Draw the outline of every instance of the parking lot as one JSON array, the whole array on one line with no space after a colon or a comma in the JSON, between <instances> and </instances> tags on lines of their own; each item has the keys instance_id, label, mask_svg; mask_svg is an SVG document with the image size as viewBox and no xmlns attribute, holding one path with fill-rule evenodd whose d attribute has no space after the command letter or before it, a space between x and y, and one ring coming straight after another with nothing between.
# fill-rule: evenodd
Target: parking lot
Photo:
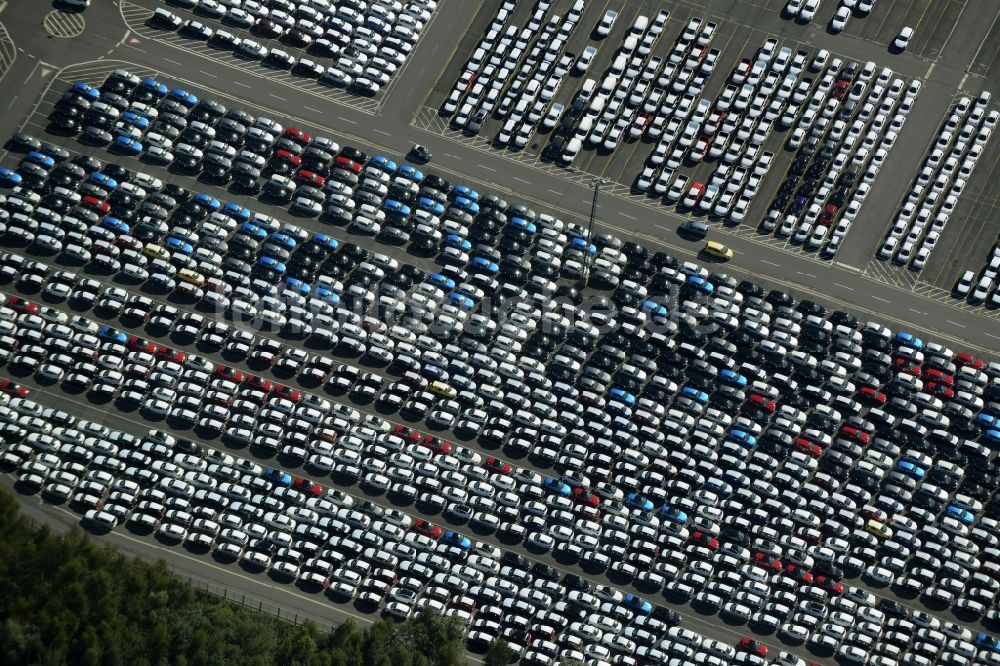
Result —
<instances>
[{"instance_id":1,"label":"parking lot","mask_svg":"<svg viewBox=\"0 0 1000 666\"><path fill-rule=\"evenodd\" d=\"M728 664L745 634L740 660L764 664L755 639L818 661L972 654L985 662L994 658L994 644L952 622L992 627L996 587L990 566L998 543L995 444L1000 367L900 332L720 274L603 234L587 241L580 226L435 175L431 166L375 155L282 121L280 114L160 81L153 74L83 70L83 80L56 80L23 130L53 144L15 137L4 160L8 189L0 273L5 280L5 463L17 470L21 488L68 500L94 524L143 526L163 543L178 542L370 610L401 618L426 605L466 619L475 650L501 634L520 646L527 662L625 656L642 663L704 652ZM95 402L118 414L124 437L78 421ZM110 147L76 138L106 117L126 128ZM41 412L58 399L68 415Z\"/></svg>"}]
</instances>

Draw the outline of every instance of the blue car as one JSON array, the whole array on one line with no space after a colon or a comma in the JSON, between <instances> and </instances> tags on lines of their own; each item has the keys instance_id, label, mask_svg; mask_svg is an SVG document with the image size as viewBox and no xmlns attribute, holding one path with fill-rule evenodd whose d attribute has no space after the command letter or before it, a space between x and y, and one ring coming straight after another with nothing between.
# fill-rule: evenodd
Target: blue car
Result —
<instances>
[{"instance_id":1,"label":"blue car","mask_svg":"<svg viewBox=\"0 0 1000 666\"><path fill-rule=\"evenodd\" d=\"M757 441L755 436L742 430L737 429L731 431L729 434L729 440L739 443L747 447L752 447L756 445Z\"/></svg>"},{"instance_id":2,"label":"blue car","mask_svg":"<svg viewBox=\"0 0 1000 666\"><path fill-rule=\"evenodd\" d=\"M250 220L251 216L251 211L243 206L233 202L227 202L221 209L222 213L241 222L246 222Z\"/></svg>"},{"instance_id":3,"label":"blue car","mask_svg":"<svg viewBox=\"0 0 1000 666\"><path fill-rule=\"evenodd\" d=\"M394 173L397 168L397 163L386 157L381 155L377 155L370 158L369 165L373 166L387 173Z\"/></svg>"},{"instance_id":4,"label":"blue car","mask_svg":"<svg viewBox=\"0 0 1000 666\"><path fill-rule=\"evenodd\" d=\"M328 287L324 286L317 286L313 292L313 297L318 298L323 301L332 305L336 305L340 302L340 298L339 294Z\"/></svg>"},{"instance_id":5,"label":"blue car","mask_svg":"<svg viewBox=\"0 0 1000 666\"><path fill-rule=\"evenodd\" d=\"M484 257L477 256L472 258L470 265L470 269L487 274L495 274L499 272L499 266L494 262Z\"/></svg>"},{"instance_id":6,"label":"blue car","mask_svg":"<svg viewBox=\"0 0 1000 666\"><path fill-rule=\"evenodd\" d=\"M290 251L296 247L297 243L296 239L285 233L276 233L270 237L269 242L277 244Z\"/></svg>"},{"instance_id":7,"label":"blue car","mask_svg":"<svg viewBox=\"0 0 1000 666\"><path fill-rule=\"evenodd\" d=\"M471 540L467 537L453 530L447 530L443 535L441 541L450 545L466 550L470 549L472 545Z\"/></svg>"},{"instance_id":8,"label":"blue car","mask_svg":"<svg viewBox=\"0 0 1000 666\"><path fill-rule=\"evenodd\" d=\"M76 81L71 88L71 92L77 94L84 96L93 101L99 100L100 92L96 87L81 81Z\"/></svg>"},{"instance_id":9,"label":"blue car","mask_svg":"<svg viewBox=\"0 0 1000 666\"><path fill-rule=\"evenodd\" d=\"M513 217L508 222L509 226L520 229L530 234L533 234L537 232L537 227L534 223L519 217Z\"/></svg>"},{"instance_id":10,"label":"blue car","mask_svg":"<svg viewBox=\"0 0 1000 666\"><path fill-rule=\"evenodd\" d=\"M465 185L459 184L452 189L450 195L452 198L463 197L478 203L480 196L478 192Z\"/></svg>"},{"instance_id":11,"label":"blue car","mask_svg":"<svg viewBox=\"0 0 1000 666\"><path fill-rule=\"evenodd\" d=\"M478 214L479 210L479 205L473 200L461 196L455 198L452 203L466 212L472 215Z\"/></svg>"},{"instance_id":12,"label":"blue car","mask_svg":"<svg viewBox=\"0 0 1000 666\"><path fill-rule=\"evenodd\" d=\"M651 299L643 301L641 306L641 310L649 314L653 317L667 317L669 313L667 307Z\"/></svg>"},{"instance_id":13,"label":"blue car","mask_svg":"<svg viewBox=\"0 0 1000 666\"><path fill-rule=\"evenodd\" d=\"M11 187L15 187L21 184L24 178L17 172L6 167L0 167L0 186Z\"/></svg>"},{"instance_id":14,"label":"blue car","mask_svg":"<svg viewBox=\"0 0 1000 666\"><path fill-rule=\"evenodd\" d=\"M335 238L326 234L314 233L312 236L312 240L320 244L325 246L335 252L339 247L339 241Z\"/></svg>"},{"instance_id":15,"label":"blue car","mask_svg":"<svg viewBox=\"0 0 1000 666\"><path fill-rule=\"evenodd\" d=\"M746 386L747 382L746 377L728 368L725 368L719 372L718 377L720 382L734 386L741 387Z\"/></svg>"},{"instance_id":16,"label":"blue car","mask_svg":"<svg viewBox=\"0 0 1000 666\"><path fill-rule=\"evenodd\" d=\"M573 237L570 242L569 247L591 255L596 254L597 248L595 244L587 242L584 238L578 237Z\"/></svg>"},{"instance_id":17,"label":"blue car","mask_svg":"<svg viewBox=\"0 0 1000 666\"><path fill-rule=\"evenodd\" d=\"M168 87L154 78L148 77L141 80L139 87L144 90L159 98L166 96L168 92Z\"/></svg>"},{"instance_id":18,"label":"blue car","mask_svg":"<svg viewBox=\"0 0 1000 666\"><path fill-rule=\"evenodd\" d=\"M410 215L411 211L410 207L407 205L394 199L387 199L383 204L383 208L385 211L395 213L399 215L406 216Z\"/></svg>"},{"instance_id":19,"label":"blue car","mask_svg":"<svg viewBox=\"0 0 1000 666\"><path fill-rule=\"evenodd\" d=\"M713 285L701 276L695 275L689 275L685 283L686 285L690 285L706 294L711 295L714 291L714 285Z\"/></svg>"},{"instance_id":20,"label":"blue car","mask_svg":"<svg viewBox=\"0 0 1000 666\"><path fill-rule=\"evenodd\" d=\"M286 267L284 263L273 257L265 255L258 258L258 263L263 266L273 269L283 274L286 272Z\"/></svg>"},{"instance_id":21,"label":"blue car","mask_svg":"<svg viewBox=\"0 0 1000 666\"><path fill-rule=\"evenodd\" d=\"M149 119L131 110L122 114L120 120L125 124L137 127L143 130L148 129L150 124Z\"/></svg>"},{"instance_id":22,"label":"blue car","mask_svg":"<svg viewBox=\"0 0 1000 666\"><path fill-rule=\"evenodd\" d=\"M414 182L419 183L424 179L424 173L410 165L402 165L397 170L397 174L406 178Z\"/></svg>"},{"instance_id":23,"label":"blue car","mask_svg":"<svg viewBox=\"0 0 1000 666\"><path fill-rule=\"evenodd\" d=\"M259 240L263 240L267 238L267 231L252 223L244 223L240 228L238 233L249 236L252 238Z\"/></svg>"},{"instance_id":24,"label":"blue car","mask_svg":"<svg viewBox=\"0 0 1000 666\"><path fill-rule=\"evenodd\" d=\"M1000 444L1000 429L991 429L983 432L983 438L988 442L994 444Z\"/></svg>"},{"instance_id":25,"label":"blue car","mask_svg":"<svg viewBox=\"0 0 1000 666\"><path fill-rule=\"evenodd\" d=\"M126 154L133 155L137 155L143 151L143 146L141 142L129 136L124 135L120 135L115 138L113 147Z\"/></svg>"},{"instance_id":26,"label":"blue car","mask_svg":"<svg viewBox=\"0 0 1000 666\"><path fill-rule=\"evenodd\" d=\"M976 418L977 423L982 427L989 428L994 428L1000 426L1000 419L992 414L984 413L979 413Z\"/></svg>"},{"instance_id":27,"label":"blue car","mask_svg":"<svg viewBox=\"0 0 1000 666\"><path fill-rule=\"evenodd\" d=\"M190 255L193 251L192 245L184 240L175 236L168 236L164 242L164 247L172 253L180 252L181 253Z\"/></svg>"},{"instance_id":28,"label":"blue car","mask_svg":"<svg viewBox=\"0 0 1000 666\"><path fill-rule=\"evenodd\" d=\"M544 480L543 485L546 491L565 497L569 497L571 493L570 486L562 481L553 477L547 476Z\"/></svg>"},{"instance_id":29,"label":"blue car","mask_svg":"<svg viewBox=\"0 0 1000 666\"><path fill-rule=\"evenodd\" d=\"M100 172L92 172L88 177L88 181L93 184L97 185L106 189L113 190L118 187L117 181L113 178Z\"/></svg>"},{"instance_id":30,"label":"blue car","mask_svg":"<svg viewBox=\"0 0 1000 666\"><path fill-rule=\"evenodd\" d=\"M708 400L708 395L706 392L691 386L684 386L681 391L681 395L683 395L697 401L701 404L707 404Z\"/></svg>"},{"instance_id":31,"label":"blue car","mask_svg":"<svg viewBox=\"0 0 1000 666\"><path fill-rule=\"evenodd\" d=\"M611 388L608 392L608 396L613 399L616 399L624 403L629 406L634 406L637 398L632 394L620 388Z\"/></svg>"},{"instance_id":32,"label":"blue car","mask_svg":"<svg viewBox=\"0 0 1000 666\"><path fill-rule=\"evenodd\" d=\"M309 295L312 289L310 285L297 278L286 276L285 279L285 287L304 296Z\"/></svg>"},{"instance_id":33,"label":"blue car","mask_svg":"<svg viewBox=\"0 0 1000 666\"><path fill-rule=\"evenodd\" d=\"M895 339L897 344L911 347L918 350L923 347L923 343L922 339L909 332L901 331L896 334Z\"/></svg>"},{"instance_id":34,"label":"blue car","mask_svg":"<svg viewBox=\"0 0 1000 666\"><path fill-rule=\"evenodd\" d=\"M196 193L193 198L193 201L204 207L208 208L210 212L215 212L220 210L221 206L221 202L217 199L205 193Z\"/></svg>"},{"instance_id":35,"label":"blue car","mask_svg":"<svg viewBox=\"0 0 1000 666\"><path fill-rule=\"evenodd\" d=\"M967 525L971 525L974 522L975 518L974 514L966 509L952 504L947 507L947 515L956 519Z\"/></svg>"},{"instance_id":36,"label":"blue car","mask_svg":"<svg viewBox=\"0 0 1000 666\"><path fill-rule=\"evenodd\" d=\"M181 88L175 88L169 91L168 98L181 104L189 108L194 107L198 102L198 98L193 94Z\"/></svg>"},{"instance_id":37,"label":"blue car","mask_svg":"<svg viewBox=\"0 0 1000 666\"><path fill-rule=\"evenodd\" d=\"M55 164L55 160L50 156L38 151L32 151L27 154L23 160L25 162L32 163L47 169L51 169Z\"/></svg>"},{"instance_id":38,"label":"blue car","mask_svg":"<svg viewBox=\"0 0 1000 666\"><path fill-rule=\"evenodd\" d=\"M101 340L111 342L123 344L127 343L128 336L124 332L107 325L101 325L98 332L98 336Z\"/></svg>"},{"instance_id":39,"label":"blue car","mask_svg":"<svg viewBox=\"0 0 1000 666\"><path fill-rule=\"evenodd\" d=\"M445 246L453 247L464 252L471 250L472 246L471 242L457 234L448 234L444 240Z\"/></svg>"},{"instance_id":40,"label":"blue car","mask_svg":"<svg viewBox=\"0 0 1000 666\"><path fill-rule=\"evenodd\" d=\"M925 476L926 472L924 469L911 460L905 458L897 463L897 469L916 479L921 479Z\"/></svg>"},{"instance_id":41,"label":"blue car","mask_svg":"<svg viewBox=\"0 0 1000 666\"><path fill-rule=\"evenodd\" d=\"M677 508L671 507L668 505L664 505L659 512L659 516L674 523L682 525L686 524L689 516L683 511Z\"/></svg>"},{"instance_id":42,"label":"blue car","mask_svg":"<svg viewBox=\"0 0 1000 666\"><path fill-rule=\"evenodd\" d=\"M475 306L475 302L470 298L464 294L455 292L455 293L450 294L450 299L452 304L464 310L471 311Z\"/></svg>"},{"instance_id":43,"label":"blue car","mask_svg":"<svg viewBox=\"0 0 1000 666\"><path fill-rule=\"evenodd\" d=\"M982 648L996 652L1000 652L1000 640L984 632L978 632L974 641L976 646Z\"/></svg>"},{"instance_id":44,"label":"blue car","mask_svg":"<svg viewBox=\"0 0 1000 666\"><path fill-rule=\"evenodd\" d=\"M807 198L802 195L798 195L793 202L788 212L793 215L799 215L802 211L804 207L807 202Z\"/></svg>"},{"instance_id":45,"label":"blue car","mask_svg":"<svg viewBox=\"0 0 1000 666\"><path fill-rule=\"evenodd\" d=\"M654 507L653 502L637 493L633 492L627 495L625 499L625 503L629 508L645 512L652 511Z\"/></svg>"},{"instance_id":46,"label":"blue car","mask_svg":"<svg viewBox=\"0 0 1000 666\"><path fill-rule=\"evenodd\" d=\"M416 205L417 208L437 216L444 215L445 209L443 205L436 201L427 197L421 197L418 201Z\"/></svg>"},{"instance_id":47,"label":"blue car","mask_svg":"<svg viewBox=\"0 0 1000 666\"><path fill-rule=\"evenodd\" d=\"M118 218L108 215L103 218L100 223L102 226L117 234L127 234L130 230L129 224Z\"/></svg>"},{"instance_id":48,"label":"blue car","mask_svg":"<svg viewBox=\"0 0 1000 666\"><path fill-rule=\"evenodd\" d=\"M291 475L281 470L274 468L268 468L264 474L264 478L280 486L290 487L292 483L292 479Z\"/></svg>"},{"instance_id":49,"label":"blue car","mask_svg":"<svg viewBox=\"0 0 1000 666\"><path fill-rule=\"evenodd\" d=\"M638 596L631 593L627 593L624 598L625 605L638 613L642 615L648 615L652 613L652 604L648 601Z\"/></svg>"},{"instance_id":50,"label":"blue car","mask_svg":"<svg viewBox=\"0 0 1000 666\"><path fill-rule=\"evenodd\" d=\"M427 281L429 283L450 292L455 288L456 284L454 280L440 273L433 273L428 276Z\"/></svg>"}]
</instances>

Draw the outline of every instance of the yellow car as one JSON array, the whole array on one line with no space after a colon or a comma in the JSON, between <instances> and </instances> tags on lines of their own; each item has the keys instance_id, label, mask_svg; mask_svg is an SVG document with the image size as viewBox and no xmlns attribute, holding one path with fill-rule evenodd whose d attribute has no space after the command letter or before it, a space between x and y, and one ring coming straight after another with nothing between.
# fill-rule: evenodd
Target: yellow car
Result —
<instances>
[{"instance_id":1,"label":"yellow car","mask_svg":"<svg viewBox=\"0 0 1000 666\"><path fill-rule=\"evenodd\" d=\"M869 519L865 525L865 530L869 533L881 539L887 540L893 538L893 531L883 523L875 520Z\"/></svg>"},{"instance_id":2,"label":"yellow car","mask_svg":"<svg viewBox=\"0 0 1000 666\"><path fill-rule=\"evenodd\" d=\"M171 257L169 251L157 244L149 242L143 247L143 253L148 257L155 259L160 259L169 261Z\"/></svg>"},{"instance_id":3,"label":"yellow car","mask_svg":"<svg viewBox=\"0 0 1000 666\"><path fill-rule=\"evenodd\" d=\"M432 392L439 396L451 399L457 396L457 391L452 387L446 383L438 380L431 382L428 388Z\"/></svg>"},{"instance_id":4,"label":"yellow car","mask_svg":"<svg viewBox=\"0 0 1000 666\"><path fill-rule=\"evenodd\" d=\"M708 241L703 248L703 252L709 256L723 260L728 260L732 259L734 255L732 250L726 246L715 241Z\"/></svg>"},{"instance_id":5,"label":"yellow car","mask_svg":"<svg viewBox=\"0 0 1000 666\"><path fill-rule=\"evenodd\" d=\"M199 287L203 286L206 280L203 275L195 271L183 267L178 273L177 277L181 280Z\"/></svg>"}]
</instances>

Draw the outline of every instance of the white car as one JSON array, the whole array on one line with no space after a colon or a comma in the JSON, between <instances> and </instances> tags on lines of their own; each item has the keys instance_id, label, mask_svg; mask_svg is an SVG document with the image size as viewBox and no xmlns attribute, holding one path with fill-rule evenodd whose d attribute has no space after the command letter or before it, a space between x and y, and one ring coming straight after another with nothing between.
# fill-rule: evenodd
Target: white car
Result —
<instances>
[{"instance_id":1,"label":"white car","mask_svg":"<svg viewBox=\"0 0 1000 666\"><path fill-rule=\"evenodd\" d=\"M595 29L595 34L600 37L606 37L610 32L618 16L618 12L614 10L608 9Z\"/></svg>"},{"instance_id":2,"label":"white car","mask_svg":"<svg viewBox=\"0 0 1000 666\"><path fill-rule=\"evenodd\" d=\"M844 30L848 21L851 16L851 10L849 7L841 5L837 10L834 16L831 20L830 26L831 30L838 33Z\"/></svg>"},{"instance_id":3,"label":"white car","mask_svg":"<svg viewBox=\"0 0 1000 666\"><path fill-rule=\"evenodd\" d=\"M799 18L803 21L812 21L820 4L820 0L804 0L803 6L799 13Z\"/></svg>"},{"instance_id":4,"label":"white car","mask_svg":"<svg viewBox=\"0 0 1000 666\"><path fill-rule=\"evenodd\" d=\"M893 42L893 47L901 51L905 50L908 46L914 34L914 29L906 25L900 32Z\"/></svg>"}]
</instances>

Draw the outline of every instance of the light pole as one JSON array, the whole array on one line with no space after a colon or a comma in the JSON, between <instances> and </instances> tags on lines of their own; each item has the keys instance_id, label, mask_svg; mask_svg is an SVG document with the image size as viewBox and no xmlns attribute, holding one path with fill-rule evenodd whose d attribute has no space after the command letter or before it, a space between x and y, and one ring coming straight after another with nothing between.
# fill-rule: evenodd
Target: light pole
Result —
<instances>
[{"instance_id":1,"label":"light pole","mask_svg":"<svg viewBox=\"0 0 1000 666\"><path fill-rule=\"evenodd\" d=\"M593 227L596 213L597 199L600 187L608 182L605 178L596 178L591 181L593 189L592 203L588 225L583 267L582 276L584 287L589 280L590 264L590 247L592 239Z\"/></svg>"}]
</instances>

